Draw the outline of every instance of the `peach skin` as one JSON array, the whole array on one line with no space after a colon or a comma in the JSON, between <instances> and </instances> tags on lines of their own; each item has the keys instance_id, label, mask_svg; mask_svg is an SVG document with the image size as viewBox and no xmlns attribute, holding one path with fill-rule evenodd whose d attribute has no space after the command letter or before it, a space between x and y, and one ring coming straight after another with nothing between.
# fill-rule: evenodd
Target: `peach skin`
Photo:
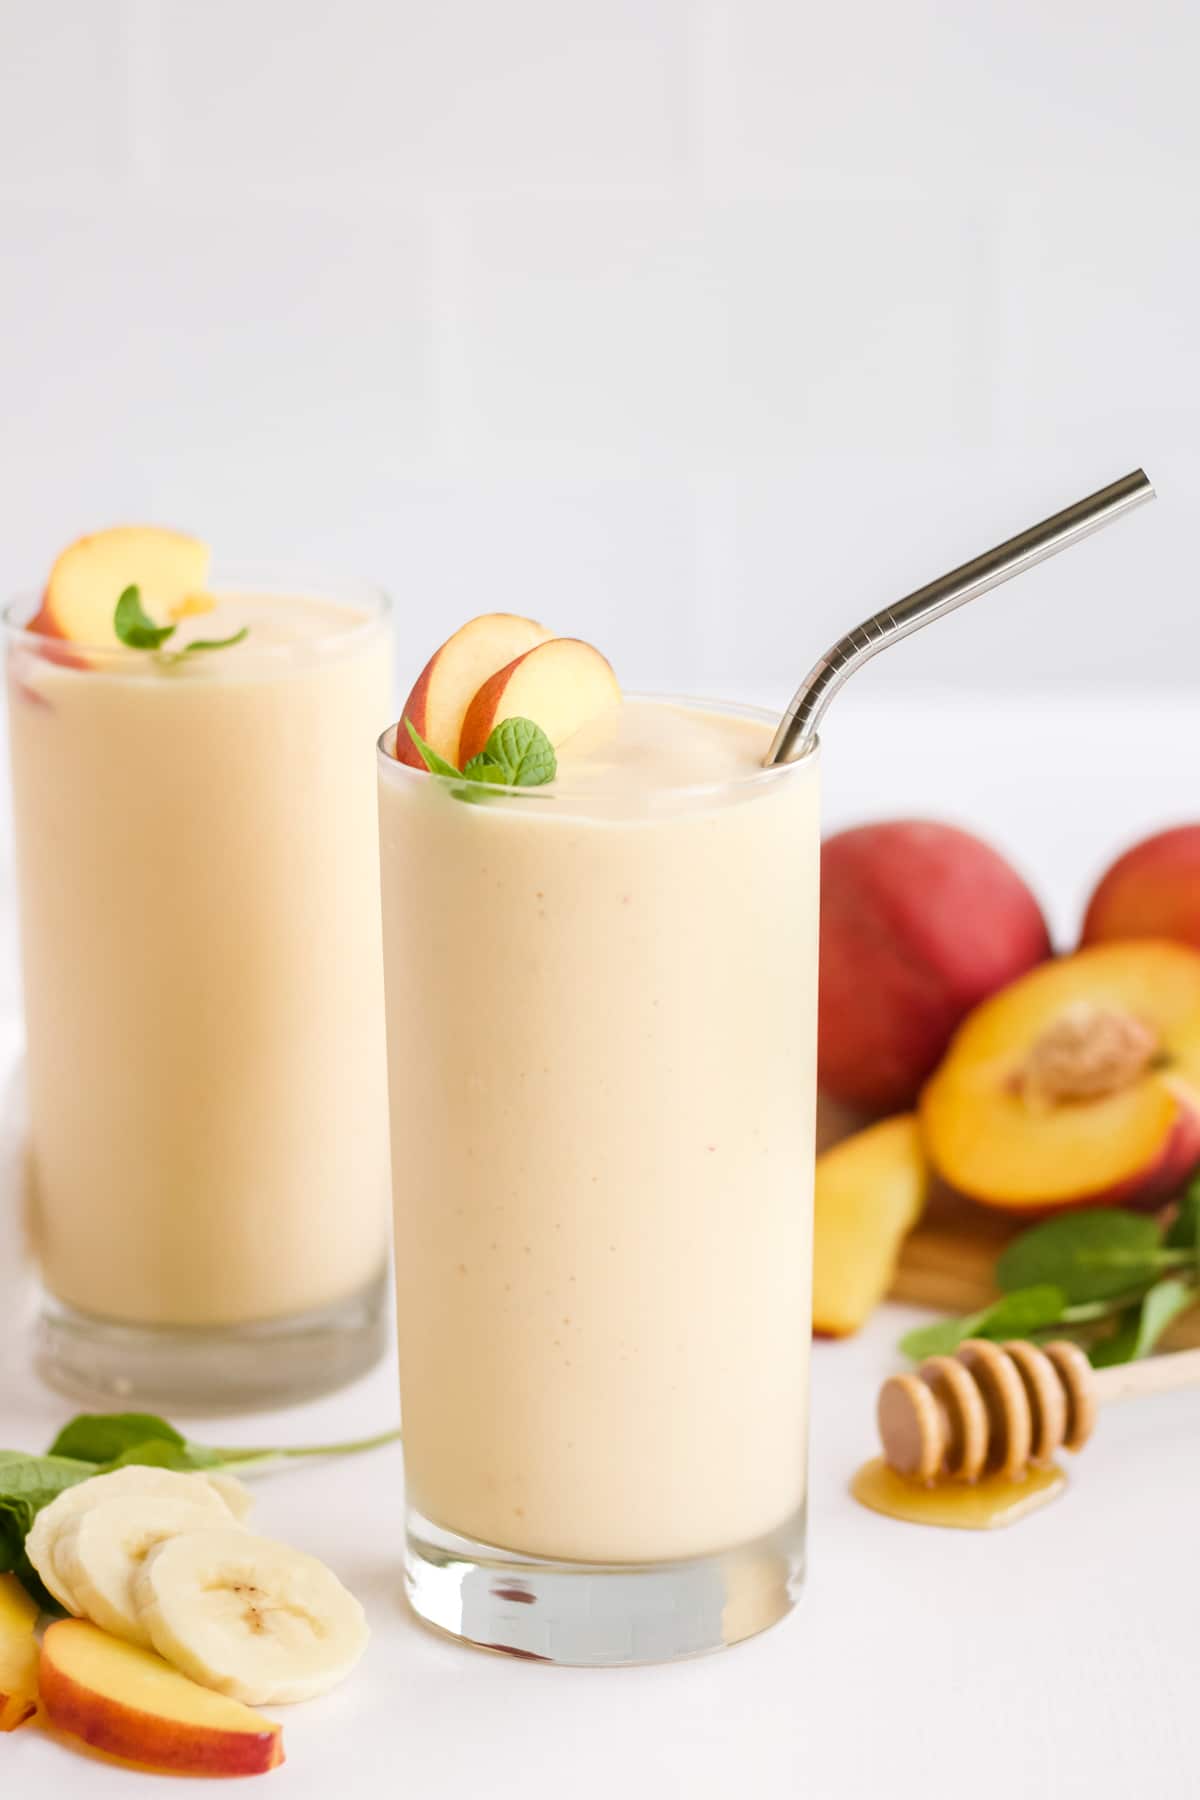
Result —
<instances>
[{"instance_id":1,"label":"peach skin","mask_svg":"<svg viewBox=\"0 0 1200 1800\"><path fill-rule=\"evenodd\" d=\"M896 821L859 827L830 837L822 852L819 1018L819 1087L834 1100L875 1113L911 1106L958 1024L977 1003L1050 955L1050 941L1037 901L1020 876L988 845L956 828L934 822Z\"/></svg>"},{"instance_id":2,"label":"peach skin","mask_svg":"<svg viewBox=\"0 0 1200 1800\"><path fill-rule=\"evenodd\" d=\"M1083 944L1132 938L1155 937L1171 939L1200 950L1200 824L1175 827L1140 842L1117 860L1100 881L1088 905L1082 935Z\"/></svg>"},{"instance_id":3,"label":"peach skin","mask_svg":"<svg viewBox=\"0 0 1200 1800\"><path fill-rule=\"evenodd\" d=\"M109 1635L83 1620L62 1620L47 1628L41 1653L40 1684L44 1710L52 1725L111 1755L170 1772L222 1776L248 1775L268 1771L284 1761L281 1728L241 1703L196 1684L151 1652Z\"/></svg>"}]
</instances>

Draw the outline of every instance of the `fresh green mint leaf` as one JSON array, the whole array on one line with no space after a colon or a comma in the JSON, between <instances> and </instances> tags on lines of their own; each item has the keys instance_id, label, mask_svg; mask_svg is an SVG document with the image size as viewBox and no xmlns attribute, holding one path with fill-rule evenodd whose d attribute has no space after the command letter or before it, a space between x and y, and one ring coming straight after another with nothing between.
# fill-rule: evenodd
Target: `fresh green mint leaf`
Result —
<instances>
[{"instance_id":1,"label":"fresh green mint leaf","mask_svg":"<svg viewBox=\"0 0 1200 1800\"><path fill-rule=\"evenodd\" d=\"M503 721L494 728L487 741L483 755L487 762L498 766L502 772L504 784L510 786L539 786L553 780L557 771L557 760L553 746L546 734L537 724L527 718L515 717Z\"/></svg>"},{"instance_id":2,"label":"fresh green mint leaf","mask_svg":"<svg viewBox=\"0 0 1200 1800\"><path fill-rule=\"evenodd\" d=\"M1060 1322L1067 1304L1064 1292L1052 1284L1042 1284L1007 1293L989 1307L960 1319L940 1320L929 1326L917 1328L901 1339L899 1347L903 1353L917 1361L929 1356L950 1354L964 1341L975 1336L998 1340L1030 1335Z\"/></svg>"},{"instance_id":3,"label":"fresh green mint leaf","mask_svg":"<svg viewBox=\"0 0 1200 1800\"><path fill-rule=\"evenodd\" d=\"M1195 1178L1191 1183L1180 1202L1177 1214L1166 1234L1164 1242L1167 1247L1174 1249L1192 1249L1200 1265L1200 1178Z\"/></svg>"},{"instance_id":4,"label":"fresh green mint leaf","mask_svg":"<svg viewBox=\"0 0 1200 1800\"><path fill-rule=\"evenodd\" d=\"M159 1467L184 1472L219 1467L222 1459L217 1453L203 1446L184 1441L172 1442L156 1438L133 1444L103 1465L103 1472L131 1465Z\"/></svg>"},{"instance_id":5,"label":"fresh green mint leaf","mask_svg":"<svg viewBox=\"0 0 1200 1800\"><path fill-rule=\"evenodd\" d=\"M429 771L442 776L460 778L461 772L437 753L420 735L409 718L405 718L404 723L413 743Z\"/></svg>"},{"instance_id":6,"label":"fresh green mint leaf","mask_svg":"<svg viewBox=\"0 0 1200 1800\"><path fill-rule=\"evenodd\" d=\"M12 1571L45 1611L60 1612L61 1608L44 1587L25 1554L25 1540L38 1512L66 1488L75 1485L96 1472L91 1462L49 1455L40 1457L18 1452L0 1452L0 1571Z\"/></svg>"},{"instance_id":7,"label":"fresh green mint leaf","mask_svg":"<svg viewBox=\"0 0 1200 1800\"><path fill-rule=\"evenodd\" d=\"M73 1458L98 1463L105 1463L119 1459L130 1447L156 1440L177 1447L185 1444L183 1436L163 1418L146 1413L130 1412L106 1414L79 1414L62 1428L50 1448L49 1455Z\"/></svg>"},{"instance_id":8,"label":"fresh green mint leaf","mask_svg":"<svg viewBox=\"0 0 1200 1800\"><path fill-rule=\"evenodd\" d=\"M176 629L175 625L157 626L142 609L139 587L132 585L123 590L116 604L113 622L114 630L119 640L129 648L156 650L173 635Z\"/></svg>"},{"instance_id":9,"label":"fresh green mint leaf","mask_svg":"<svg viewBox=\"0 0 1200 1800\"><path fill-rule=\"evenodd\" d=\"M996 1266L997 1284L1007 1292L1048 1283L1060 1288L1070 1303L1111 1299L1155 1280L1167 1259L1163 1257L1157 1224L1152 1217L1115 1208L1095 1208L1057 1215L1021 1234L1003 1252Z\"/></svg>"},{"instance_id":10,"label":"fresh green mint leaf","mask_svg":"<svg viewBox=\"0 0 1200 1800\"><path fill-rule=\"evenodd\" d=\"M1170 1275L1154 1284L1137 1305L1128 1310L1116 1332L1096 1344L1090 1354L1095 1367L1105 1367L1146 1357L1153 1352L1162 1336L1176 1317L1200 1299L1196 1286Z\"/></svg>"},{"instance_id":11,"label":"fresh green mint leaf","mask_svg":"<svg viewBox=\"0 0 1200 1800\"><path fill-rule=\"evenodd\" d=\"M479 783L503 786L510 785L504 769L481 754L469 761L463 771L464 779Z\"/></svg>"},{"instance_id":12,"label":"fresh green mint leaf","mask_svg":"<svg viewBox=\"0 0 1200 1800\"><path fill-rule=\"evenodd\" d=\"M193 640L178 651L164 653L171 663L178 663L195 653L215 651L231 647L244 641L249 636L249 627L247 626L226 638L215 640L201 639Z\"/></svg>"}]
</instances>

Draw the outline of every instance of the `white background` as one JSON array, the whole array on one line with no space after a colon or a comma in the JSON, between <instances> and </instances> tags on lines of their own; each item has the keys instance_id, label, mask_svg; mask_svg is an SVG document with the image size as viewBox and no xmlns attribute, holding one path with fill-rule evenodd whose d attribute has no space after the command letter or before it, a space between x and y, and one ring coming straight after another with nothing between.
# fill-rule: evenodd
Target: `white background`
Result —
<instances>
[{"instance_id":1,"label":"white background","mask_svg":"<svg viewBox=\"0 0 1200 1800\"><path fill-rule=\"evenodd\" d=\"M289 557L373 574L397 596L405 671L470 612L518 606L608 649L626 683L728 691L796 680L824 643L865 612L1141 461L1164 493L1158 513L896 652L873 682L1193 682L1200 372L1200 14L1189 0L859 0L68 0L0 0L0 587L37 583L60 545L87 527L143 517L193 528L229 558Z\"/></svg>"},{"instance_id":2,"label":"white background","mask_svg":"<svg viewBox=\"0 0 1200 1800\"><path fill-rule=\"evenodd\" d=\"M1155 507L887 655L858 679L825 734L830 822L899 811L948 814L996 839L1032 875L1067 943L1088 885L1115 847L1170 819L1198 815L1196 519L1200 488L1200 15L1189 0L869 0L195 0L0 0L0 588L35 586L68 538L119 519L171 522L206 535L221 557L307 561L375 576L397 597L401 675L470 612L516 607L601 644L626 683L783 699L818 650L862 614L1141 461L1163 496ZM398 1457L382 1457L367 1482L330 1468L270 1484L262 1522L336 1561L368 1601L377 1640L362 1680L291 1721L279 1793L307 1794L716 1795L1087 1800L1186 1786L1195 1671L1194 1499L1200 1475L1196 1404L1182 1397L1114 1417L1062 1505L999 1539L949 1539L868 1520L844 1495L901 1319L885 1312L857 1344L817 1347L813 1470L814 1575L802 1609L784 1628L724 1659L635 1675L558 1674L466 1655L415 1629L397 1601ZM23 1735L0 1744L3 1792L133 1793L132 1779ZM0 1346L0 1443L41 1444L65 1408L30 1385L19 1337ZM395 1390L383 1370L354 1396L241 1430L300 1438L388 1422ZM12 913L3 911L0 1038L16 1032Z\"/></svg>"}]
</instances>

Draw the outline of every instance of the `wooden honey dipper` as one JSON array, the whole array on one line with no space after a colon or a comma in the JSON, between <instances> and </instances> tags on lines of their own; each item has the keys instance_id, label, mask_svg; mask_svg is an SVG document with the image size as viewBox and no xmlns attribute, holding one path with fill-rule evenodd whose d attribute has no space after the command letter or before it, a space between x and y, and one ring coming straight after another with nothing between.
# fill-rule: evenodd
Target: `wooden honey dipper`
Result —
<instances>
[{"instance_id":1,"label":"wooden honey dipper","mask_svg":"<svg viewBox=\"0 0 1200 1800\"><path fill-rule=\"evenodd\" d=\"M1079 1451L1091 1436L1098 1408L1124 1398L1200 1385L1200 1350L1175 1353L1095 1371L1081 1348L1064 1339L1039 1346L1019 1339L1000 1344L982 1339L968 1339L950 1356L930 1356L915 1373L889 1377L880 1391L877 1414L885 1460L891 1468L915 1482L929 1484L948 1479L972 1483L985 1474L1017 1479L1030 1467L1045 1467L1060 1448Z\"/></svg>"}]
</instances>

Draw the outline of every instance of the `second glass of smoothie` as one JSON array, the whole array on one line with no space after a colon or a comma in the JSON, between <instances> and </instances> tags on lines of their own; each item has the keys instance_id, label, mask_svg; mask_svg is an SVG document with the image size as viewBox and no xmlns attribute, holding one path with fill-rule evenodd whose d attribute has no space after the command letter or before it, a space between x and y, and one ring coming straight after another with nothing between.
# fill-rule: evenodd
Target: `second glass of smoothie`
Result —
<instances>
[{"instance_id":1,"label":"second glass of smoothie","mask_svg":"<svg viewBox=\"0 0 1200 1800\"><path fill-rule=\"evenodd\" d=\"M384 1344L387 1163L375 808L368 731L387 712L390 671L389 609L380 593L362 586L233 574L193 604L163 653L48 637L27 605L7 614L8 700L26 1011L30 1116L29 1213L46 1295L38 1359L49 1378L74 1390L210 1407L293 1398L339 1384L376 1359ZM178 656L192 638L223 639L246 630L243 640L217 651Z\"/></svg>"},{"instance_id":2,"label":"second glass of smoothie","mask_svg":"<svg viewBox=\"0 0 1200 1800\"><path fill-rule=\"evenodd\" d=\"M633 698L600 745L568 741L549 786L478 791L396 761L394 732L379 746L380 810L410 1599L427 1620L471 1642L556 1662L596 1664L672 1659L729 1644L773 1622L791 1606L803 1574L810 1307L818 888L818 760L764 770L774 719L736 706Z\"/></svg>"}]
</instances>

